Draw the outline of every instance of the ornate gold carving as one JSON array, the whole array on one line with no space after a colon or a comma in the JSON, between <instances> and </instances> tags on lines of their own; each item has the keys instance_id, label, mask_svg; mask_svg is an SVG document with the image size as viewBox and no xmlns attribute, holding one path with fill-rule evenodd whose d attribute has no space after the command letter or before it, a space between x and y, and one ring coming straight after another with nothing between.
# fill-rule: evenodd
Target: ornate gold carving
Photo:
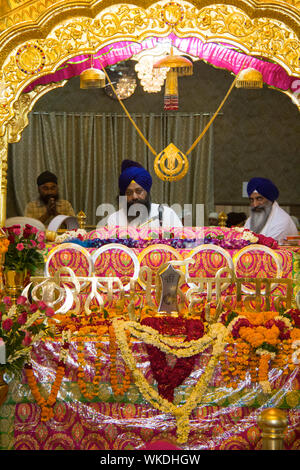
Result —
<instances>
[{"instance_id":1,"label":"ornate gold carving","mask_svg":"<svg viewBox=\"0 0 300 470\"><path fill-rule=\"evenodd\" d=\"M8 142L11 143L17 142L20 140L22 132L28 124L28 114L33 108L36 102L44 95L50 91L57 88L65 85L67 81L66 80L60 82L37 86L35 89L30 92L25 94L21 94L18 100L14 103L13 107L15 112L14 116L8 123Z\"/></svg>"},{"instance_id":2,"label":"ornate gold carving","mask_svg":"<svg viewBox=\"0 0 300 470\"><path fill-rule=\"evenodd\" d=\"M36 44L32 44L28 43L30 44L25 44L21 47L19 49L16 54L16 63L18 67L22 72L26 74L33 75L40 72L44 68L45 60L45 55L43 50Z\"/></svg>"},{"instance_id":3,"label":"ornate gold carving","mask_svg":"<svg viewBox=\"0 0 300 470\"><path fill-rule=\"evenodd\" d=\"M184 17L184 12L183 8L180 3L174 2L170 2L163 6L161 17L162 15L162 20L167 24L171 26L175 26L180 23L183 19Z\"/></svg>"},{"instance_id":4,"label":"ornate gold carving","mask_svg":"<svg viewBox=\"0 0 300 470\"><path fill-rule=\"evenodd\" d=\"M174 31L180 36L186 36L195 35L206 41L225 40L240 47L246 52L274 59L284 67L291 74L300 74L299 58L300 54L300 42L292 30L277 20L266 18L258 18L250 19L244 12L233 6L217 5L210 7L205 7L199 10L186 2L181 3L184 13L184 19L178 22L178 11L173 12L173 17L168 11L168 18L171 26L162 21L162 14L166 15L166 4L158 3L146 10L132 5L116 5L103 10L95 19L85 18L78 18L66 21L55 27L46 39L31 40L19 46L11 52L2 68L0 82L5 84L6 90L5 100L0 101L0 134L3 134L5 122L14 116L13 103L21 92L32 80L46 73L55 71L59 65L74 55L89 52L95 52L101 47L120 39L140 41L152 34L165 36Z\"/></svg>"}]
</instances>

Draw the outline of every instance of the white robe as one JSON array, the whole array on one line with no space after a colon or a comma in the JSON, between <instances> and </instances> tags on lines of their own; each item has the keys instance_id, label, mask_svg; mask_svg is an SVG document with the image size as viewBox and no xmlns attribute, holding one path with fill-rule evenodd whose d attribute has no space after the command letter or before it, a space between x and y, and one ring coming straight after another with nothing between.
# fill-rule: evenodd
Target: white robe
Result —
<instances>
[{"instance_id":1,"label":"white robe","mask_svg":"<svg viewBox=\"0 0 300 470\"><path fill-rule=\"evenodd\" d=\"M148 217L144 218L139 216L135 218L135 219L128 223L127 219L127 215L124 209L120 209L120 210L110 215L107 220L107 226L133 226L137 227L141 225L148 227L152 229L160 228L159 219L159 204L151 203L150 213ZM162 226L166 228L169 227L182 227L182 223L180 219L177 215L174 210L169 207L164 205L163 208L162 222Z\"/></svg>"},{"instance_id":2,"label":"white robe","mask_svg":"<svg viewBox=\"0 0 300 470\"><path fill-rule=\"evenodd\" d=\"M281 243L285 240L287 236L293 236L298 235L298 231L296 226L289 214L280 207L276 201L272 204L272 209L267 220L266 224L260 232L263 236L271 237ZM250 229L250 216L245 223L245 228Z\"/></svg>"}]
</instances>

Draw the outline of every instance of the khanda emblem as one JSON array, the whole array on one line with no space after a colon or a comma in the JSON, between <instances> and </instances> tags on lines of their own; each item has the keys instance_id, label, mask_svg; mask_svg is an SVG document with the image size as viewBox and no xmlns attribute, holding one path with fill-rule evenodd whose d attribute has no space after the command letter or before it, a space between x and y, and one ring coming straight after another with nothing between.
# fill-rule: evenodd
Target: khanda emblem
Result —
<instances>
[{"instance_id":1,"label":"khanda emblem","mask_svg":"<svg viewBox=\"0 0 300 470\"><path fill-rule=\"evenodd\" d=\"M173 144L171 143L161 152L156 156L154 163L154 168L155 172L159 178L165 181L175 181L183 178L186 174L188 170L189 165L187 157Z\"/></svg>"}]
</instances>

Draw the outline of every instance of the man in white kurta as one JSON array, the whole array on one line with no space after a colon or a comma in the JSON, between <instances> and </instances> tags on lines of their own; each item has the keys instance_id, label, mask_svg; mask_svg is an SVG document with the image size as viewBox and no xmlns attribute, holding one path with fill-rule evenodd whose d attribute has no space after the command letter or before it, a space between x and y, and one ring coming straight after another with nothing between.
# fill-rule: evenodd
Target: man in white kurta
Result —
<instances>
[{"instance_id":1,"label":"man in white kurta","mask_svg":"<svg viewBox=\"0 0 300 470\"><path fill-rule=\"evenodd\" d=\"M182 222L174 210L166 205L151 203L150 198L150 191L152 184L152 178L149 172L136 162L129 160L122 161L121 174L119 178L120 199L120 209L109 216L107 222L107 226L133 226L137 227L146 226L152 229L162 227L166 228L177 227L182 227Z\"/></svg>"},{"instance_id":2,"label":"man in white kurta","mask_svg":"<svg viewBox=\"0 0 300 470\"><path fill-rule=\"evenodd\" d=\"M298 235L298 231L294 222L287 212L280 207L276 200L278 198L279 194L278 188L269 180L265 178L253 178L248 182L247 189L250 202L251 212L250 216L245 223L245 227L256 233L269 237L271 237L281 243L289 236L293 236Z\"/></svg>"}]
</instances>

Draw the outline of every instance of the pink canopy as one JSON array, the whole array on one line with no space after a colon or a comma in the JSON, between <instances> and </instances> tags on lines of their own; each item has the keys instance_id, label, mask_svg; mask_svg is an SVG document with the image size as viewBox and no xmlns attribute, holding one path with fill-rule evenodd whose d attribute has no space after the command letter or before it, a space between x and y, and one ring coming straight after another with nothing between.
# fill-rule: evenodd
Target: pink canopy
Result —
<instances>
[{"instance_id":1,"label":"pink canopy","mask_svg":"<svg viewBox=\"0 0 300 470\"><path fill-rule=\"evenodd\" d=\"M101 66L106 67L128 59L144 50L151 49L162 43L167 43L174 46L184 54L188 54L194 57L197 57L218 68L226 69L236 75L239 71L242 64L246 67L250 67L260 71L263 77L263 81L269 86L283 90L289 90L295 93L300 93L300 81L298 77L289 76L287 73L280 65L249 56L231 48L233 46L211 43L204 43L199 39L194 37L184 38L179 38L173 33L166 38L149 38L139 43L124 41L117 42L103 48L93 57L94 67L101 69ZM31 91L35 86L68 79L74 76L78 76L84 70L91 66L90 55L79 55L68 61L58 69L55 73L44 76L34 81L26 88L25 92Z\"/></svg>"}]
</instances>

